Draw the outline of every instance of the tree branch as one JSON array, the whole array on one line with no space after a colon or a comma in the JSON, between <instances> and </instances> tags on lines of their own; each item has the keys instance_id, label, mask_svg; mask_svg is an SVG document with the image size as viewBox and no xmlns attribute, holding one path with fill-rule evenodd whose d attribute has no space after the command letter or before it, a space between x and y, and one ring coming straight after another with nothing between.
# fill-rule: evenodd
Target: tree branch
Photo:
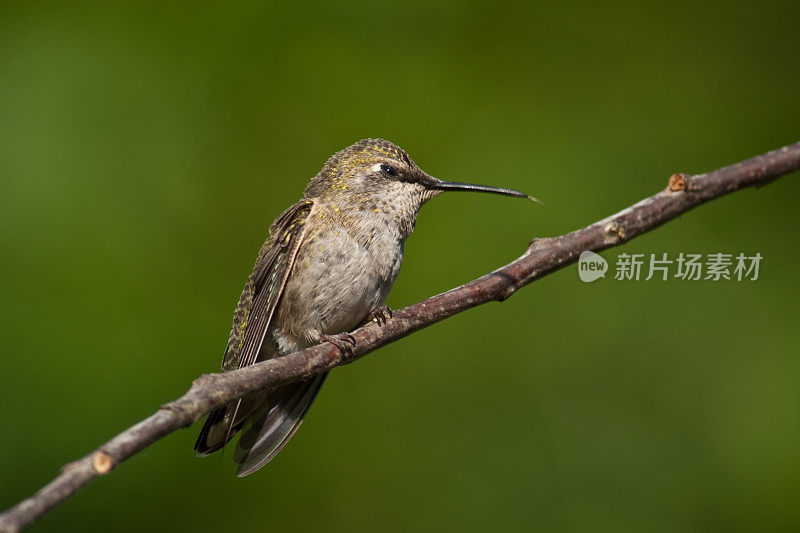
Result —
<instances>
[{"instance_id":1,"label":"tree branch","mask_svg":"<svg viewBox=\"0 0 800 533\"><path fill-rule=\"evenodd\" d=\"M693 176L678 174L672 176L666 189L610 217L560 237L533 240L525 253L515 261L476 280L396 312L383 327L372 322L352 333L357 343L352 354L342 354L336 347L327 343L231 372L204 375L195 380L188 392L176 400L162 406L153 415L124 431L86 456L65 466L56 478L32 496L0 515L0 531L16 531L30 524L95 477L108 473L118 464L173 431L190 425L206 413L250 392L308 378L353 361L389 343L465 310L490 301L502 301L527 284L576 261L584 250L599 251L625 242L653 229L700 204L746 187L759 186L800 167L800 142L706 174Z\"/></svg>"}]
</instances>

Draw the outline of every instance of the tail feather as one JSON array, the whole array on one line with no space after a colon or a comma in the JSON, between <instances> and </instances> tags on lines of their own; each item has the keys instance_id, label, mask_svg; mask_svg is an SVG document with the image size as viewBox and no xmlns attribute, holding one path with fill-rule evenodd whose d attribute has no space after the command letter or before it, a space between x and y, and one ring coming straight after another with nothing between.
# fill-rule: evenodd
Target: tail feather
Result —
<instances>
[{"instance_id":1,"label":"tail feather","mask_svg":"<svg viewBox=\"0 0 800 533\"><path fill-rule=\"evenodd\" d=\"M265 465L286 445L302 422L318 393L328 373L325 373L308 380L288 385L272 393L267 401L251 415L249 427L242 434L234 454L234 461L239 464L236 474L241 477L251 474Z\"/></svg>"},{"instance_id":2,"label":"tail feather","mask_svg":"<svg viewBox=\"0 0 800 533\"><path fill-rule=\"evenodd\" d=\"M224 447L242 427L249 416L264 403L266 397L265 393L257 393L245 397L241 400L241 404L237 407L238 402L233 402L223 407L216 409L209 414L200 432L194 448L198 456L208 455Z\"/></svg>"}]
</instances>

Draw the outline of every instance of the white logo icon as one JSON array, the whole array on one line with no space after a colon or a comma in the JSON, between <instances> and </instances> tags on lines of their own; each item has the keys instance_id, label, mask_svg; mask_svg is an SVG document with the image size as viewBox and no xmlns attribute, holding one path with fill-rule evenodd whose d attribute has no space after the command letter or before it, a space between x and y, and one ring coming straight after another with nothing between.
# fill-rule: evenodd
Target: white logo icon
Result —
<instances>
[{"instance_id":1,"label":"white logo icon","mask_svg":"<svg viewBox=\"0 0 800 533\"><path fill-rule=\"evenodd\" d=\"M603 257L591 251L583 251L580 255L578 265L578 271L580 279L584 282L592 282L599 278L604 277L608 269L608 263Z\"/></svg>"}]
</instances>

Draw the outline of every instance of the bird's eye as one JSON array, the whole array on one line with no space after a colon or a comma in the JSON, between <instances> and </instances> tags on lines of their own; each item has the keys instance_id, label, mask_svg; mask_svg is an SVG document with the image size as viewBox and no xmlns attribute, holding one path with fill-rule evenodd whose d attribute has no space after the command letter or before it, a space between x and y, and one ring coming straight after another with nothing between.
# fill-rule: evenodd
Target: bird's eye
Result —
<instances>
[{"instance_id":1,"label":"bird's eye","mask_svg":"<svg viewBox=\"0 0 800 533\"><path fill-rule=\"evenodd\" d=\"M385 176L393 178L398 176L398 170L393 166L386 164L382 164L380 168L381 171Z\"/></svg>"}]
</instances>

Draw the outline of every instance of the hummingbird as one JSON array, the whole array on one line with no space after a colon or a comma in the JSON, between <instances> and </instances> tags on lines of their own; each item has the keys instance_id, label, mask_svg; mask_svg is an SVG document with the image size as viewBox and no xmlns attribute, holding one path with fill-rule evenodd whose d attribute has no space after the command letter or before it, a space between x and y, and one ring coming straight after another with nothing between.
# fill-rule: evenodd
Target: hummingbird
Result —
<instances>
[{"instance_id":1,"label":"hummingbird","mask_svg":"<svg viewBox=\"0 0 800 533\"><path fill-rule=\"evenodd\" d=\"M476 191L537 200L521 192L503 188L445 181L432 177L417 166L403 149L383 139L364 139L334 154L307 186L302 198L274 220L239 300L221 367L225 372L291 353L327 341L348 353L356 343L348 332L372 320L383 325L391 316L391 311L384 303L401 267L406 239L412 231L421 205L445 191ZM241 430L242 434L233 454L239 478L250 474L264 466L285 446L302 422L327 376L327 372L307 380L252 393L209 413L194 448L201 457L219 450Z\"/></svg>"}]
</instances>

